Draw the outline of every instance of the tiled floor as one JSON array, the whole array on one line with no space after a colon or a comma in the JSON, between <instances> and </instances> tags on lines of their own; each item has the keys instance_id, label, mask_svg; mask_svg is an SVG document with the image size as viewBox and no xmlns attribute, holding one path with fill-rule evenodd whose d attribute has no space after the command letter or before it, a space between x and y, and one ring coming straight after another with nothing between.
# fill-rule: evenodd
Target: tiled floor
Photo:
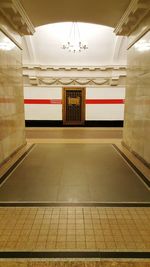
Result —
<instances>
[{"instance_id":1,"label":"tiled floor","mask_svg":"<svg viewBox=\"0 0 150 267\"><path fill-rule=\"evenodd\" d=\"M23 251L67 250L91 250L134 251L150 251L150 208L109 208L95 207L89 208L71 207L51 208L47 207L33 208L19 208L0 208L0 250L3 251Z\"/></svg>"}]
</instances>

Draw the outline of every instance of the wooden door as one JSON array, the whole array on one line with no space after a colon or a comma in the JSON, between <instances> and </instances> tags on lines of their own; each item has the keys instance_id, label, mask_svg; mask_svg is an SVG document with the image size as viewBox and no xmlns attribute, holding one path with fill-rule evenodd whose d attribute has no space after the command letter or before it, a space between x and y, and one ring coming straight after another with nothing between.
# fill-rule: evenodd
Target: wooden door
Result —
<instances>
[{"instance_id":1,"label":"wooden door","mask_svg":"<svg viewBox=\"0 0 150 267\"><path fill-rule=\"evenodd\" d=\"M63 124L66 125L83 125L85 121L85 88L76 88L72 87L74 88L63 88Z\"/></svg>"}]
</instances>

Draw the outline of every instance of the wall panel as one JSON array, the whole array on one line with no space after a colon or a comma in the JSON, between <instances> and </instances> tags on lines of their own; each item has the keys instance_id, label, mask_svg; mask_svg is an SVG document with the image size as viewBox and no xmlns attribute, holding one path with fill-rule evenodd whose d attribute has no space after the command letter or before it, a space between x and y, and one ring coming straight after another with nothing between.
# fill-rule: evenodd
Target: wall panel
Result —
<instances>
[{"instance_id":1,"label":"wall panel","mask_svg":"<svg viewBox=\"0 0 150 267\"><path fill-rule=\"evenodd\" d=\"M4 33L0 31L0 164L8 158L13 153L23 145L25 144L25 140L24 117L23 92L22 68L21 60L22 52L19 47L8 38Z\"/></svg>"},{"instance_id":2,"label":"wall panel","mask_svg":"<svg viewBox=\"0 0 150 267\"><path fill-rule=\"evenodd\" d=\"M86 93L86 115L85 120L99 120L97 121L106 120L124 120L124 106L125 88L121 87L109 87L111 88L103 87L88 87L85 89ZM62 120L62 87L36 87L24 87L25 109L25 120Z\"/></svg>"},{"instance_id":3,"label":"wall panel","mask_svg":"<svg viewBox=\"0 0 150 267\"><path fill-rule=\"evenodd\" d=\"M142 159L150 166L150 49L147 49L147 44L150 44L150 31L137 42L128 50L128 61L127 80L125 112L125 117L123 141L126 146L133 152Z\"/></svg>"}]
</instances>

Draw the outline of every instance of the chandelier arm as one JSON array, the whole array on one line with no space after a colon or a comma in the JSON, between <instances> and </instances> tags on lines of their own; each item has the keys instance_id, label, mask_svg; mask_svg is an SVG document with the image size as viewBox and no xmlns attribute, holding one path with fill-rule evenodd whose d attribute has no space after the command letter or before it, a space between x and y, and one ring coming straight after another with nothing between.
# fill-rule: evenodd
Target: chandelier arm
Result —
<instances>
[{"instance_id":1,"label":"chandelier arm","mask_svg":"<svg viewBox=\"0 0 150 267\"><path fill-rule=\"evenodd\" d=\"M76 25L74 21L73 24L74 25L73 32L73 36L74 40L73 41L75 45L76 39Z\"/></svg>"},{"instance_id":2,"label":"chandelier arm","mask_svg":"<svg viewBox=\"0 0 150 267\"><path fill-rule=\"evenodd\" d=\"M69 34L69 36L68 40L71 41L72 32L73 30L73 25L74 27L73 23L72 23Z\"/></svg>"},{"instance_id":3,"label":"chandelier arm","mask_svg":"<svg viewBox=\"0 0 150 267\"><path fill-rule=\"evenodd\" d=\"M81 42L81 37L79 27L77 22L76 21L76 25L78 33L79 38L79 42Z\"/></svg>"},{"instance_id":4,"label":"chandelier arm","mask_svg":"<svg viewBox=\"0 0 150 267\"><path fill-rule=\"evenodd\" d=\"M88 46L86 44L82 43L81 38L79 27L78 23L76 22L72 22L71 29L70 27L69 37L68 35L69 41L68 39L67 43L62 46L63 49L68 49L69 52L82 52L80 51L88 49Z\"/></svg>"}]
</instances>

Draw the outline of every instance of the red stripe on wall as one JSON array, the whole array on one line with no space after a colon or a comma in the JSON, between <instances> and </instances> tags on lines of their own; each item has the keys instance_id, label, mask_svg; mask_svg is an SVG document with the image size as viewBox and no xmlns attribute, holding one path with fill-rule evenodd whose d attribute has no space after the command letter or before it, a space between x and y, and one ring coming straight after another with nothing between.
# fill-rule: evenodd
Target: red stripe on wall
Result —
<instances>
[{"instance_id":1,"label":"red stripe on wall","mask_svg":"<svg viewBox=\"0 0 150 267\"><path fill-rule=\"evenodd\" d=\"M86 104L124 104L124 99L87 99L86 102Z\"/></svg>"},{"instance_id":2,"label":"red stripe on wall","mask_svg":"<svg viewBox=\"0 0 150 267\"><path fill-rule=\"evenodd\" d=\"M58 99L25 99L24 102L24 104L62 104L62 100Z\"/></svg>"},{"instance_id":3,"label":"red stripe on wall","mask_svg":"<svg viewBox=\"0 0 150 267\"><path fill-rule=\"evenodd\" d=\"M85 102L87 104L124 104L124 99L86 99ZM25 99L24 102L26 104L62 104L62 100L60 99Z\"/></svg>"}]
</instances>

